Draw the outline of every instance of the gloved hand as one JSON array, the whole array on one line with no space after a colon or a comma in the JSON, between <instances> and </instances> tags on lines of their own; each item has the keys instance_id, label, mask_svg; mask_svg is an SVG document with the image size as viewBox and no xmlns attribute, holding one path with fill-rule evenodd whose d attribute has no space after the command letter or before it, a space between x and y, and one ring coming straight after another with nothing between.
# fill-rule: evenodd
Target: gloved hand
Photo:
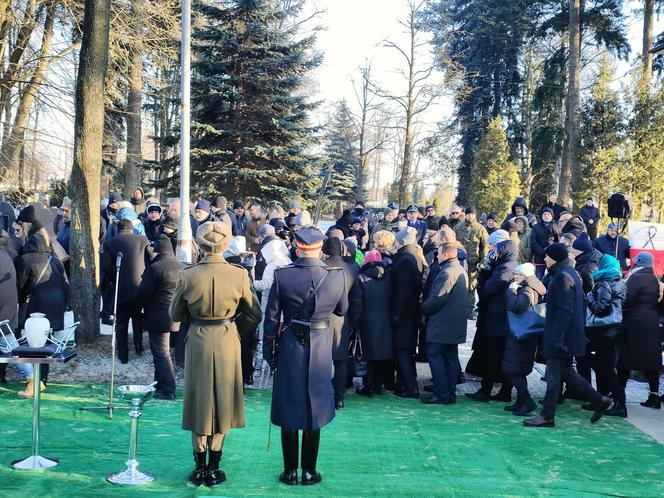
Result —
<instances>
[{"instance_id":1,"label":"gloved hand","mask_svg":"<svg viewBox=\"0 0 664 498\"><path fill-rule=\"evenodd\" d=\"M272 370L276 369L277 363L277 356L274 350L273 345L273 341L269 340L264 340L263 347L263 358L265 359Z\"/></svg>"},{"instance_id":2,"label":"gloved hand","mask_svg":"<svg viewBox=\"0 0 664 498\"><path fill-rule=\"evenodd\" d=\"M519 287L519 283L513 281L509 286L509 289L514 290L518 289Z\"/></svg>"}]
</instances>

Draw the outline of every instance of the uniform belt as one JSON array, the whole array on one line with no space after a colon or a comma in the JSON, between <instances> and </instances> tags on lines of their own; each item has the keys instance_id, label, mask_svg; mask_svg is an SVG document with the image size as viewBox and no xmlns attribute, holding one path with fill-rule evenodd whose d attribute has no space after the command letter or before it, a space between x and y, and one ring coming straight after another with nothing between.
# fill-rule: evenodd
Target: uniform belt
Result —
<instances>
[{"instance_id":1,"label":"uniform belt","mask_svg":"<svg viewBox=\"0 0 664 498\"><path fill-rule=\"evenodd\" d=\"M299 326L308 328L311 330L318 330L325 329L329 328L329 321L327 320L307 321L292 319L291 324Z\"/></svg>"},{"instance_id":2,"label":"uniform belt","mask_svg":"<svg viewBox=\"0 0 664 498\"><path fill-rule=\"evenodd\" d=\"M192 319L191 324L199 326L209 326L228 325L234 323L235 319L234 318L230 319Z\"/></svg>"}]
</instances>

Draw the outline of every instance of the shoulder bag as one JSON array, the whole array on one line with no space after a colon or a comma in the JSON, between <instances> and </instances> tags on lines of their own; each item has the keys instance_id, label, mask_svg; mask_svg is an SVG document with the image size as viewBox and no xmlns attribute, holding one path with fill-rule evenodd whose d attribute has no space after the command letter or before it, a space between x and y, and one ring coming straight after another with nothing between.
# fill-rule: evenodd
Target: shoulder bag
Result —
<instances>
[{"instance_id":1,"label":"shoulder bag","mask_svg":"<svg viewBox=\"0 0 664 498\"><path fill-rule=\"evenodd\" d=\"M538 304L529 306L524 312L519 314L509 311L507 313L510 335L518 341L528 339L542 335L544 331L546 314L546 307L545 303Z\"/></svg>"}]
</instances>

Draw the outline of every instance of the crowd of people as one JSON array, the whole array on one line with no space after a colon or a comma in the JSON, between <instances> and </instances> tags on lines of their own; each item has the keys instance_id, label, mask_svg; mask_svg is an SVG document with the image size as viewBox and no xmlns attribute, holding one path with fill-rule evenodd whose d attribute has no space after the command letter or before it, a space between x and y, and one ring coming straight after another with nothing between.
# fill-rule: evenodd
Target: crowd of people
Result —
<instances>
[{"instance_id":1,"label":"crowd of people","mask_svg":"<svg viewBox=\"0 0 664 498\"><path fill-rule=\"evenodd\" d=\"M502 401L505 410L517 416L533 415L537 407L526 382L536 362L546 364L546 390L540 414L524 420L525 426L554 427L556 406L566 398L583 400L594 424L605 414L626 418L625 387L631 371L643 371L651 394L641 405L660 409L662 284L654 273L652 255L643 251L630 260L630 245L612 222L600 236L601 214L590 197L576 215L557 203L555 194L534 214L524 198L517 198L504 219L495 213L478 214L474 206L453 206L448 215L438 216L435 207L388 205L382 213L374 213L359 202L319 237L310 214L295 200L285 208L217 198L192 202L190 223L196 236L189 269L176 259L180 206L177 198L165 206L136 188L129 202L115 192L102 202L100 227L103 321L111 321L116 292L118 357L123 364L129 361L128 326L131 319L135 352L142 355L144 330L155 362L156 399L175 399L175 386L171 347L176 361L184 365L190 382L206 384L199 360L212 345L205 326L235 324L240 334L239 348L227 347L225 355L209 361L230 361L239 354L239 373L214 380L238 394L238 377L245 387L252 385L255 369L288 368L278 362L279 336L286 313L298 339L314 332L316 319L306 315L308 296L296 306L286 299L296 279L283 279L285 268L332 269L337 295L330 302L329 319L320 319L321 329L330 330L330 340L316 345L330 350L333 373L329 379L335 410L344 410L345 395L360 372L363 378L357 393L371 398L389 391L402 398L420 399L424 404L455 404L457 387L469 374L482 380L477 391L465 395L474 402ZM0 271L9 276L0 283L0 316L18 330L32 311L45 312L54 330L60 329L68 300L68 260L71 201L64 199L50 236L30 205L18 213L13 233L0 236ZM219 408L228 398L210 400L210 395L187 388L185 379L185 427L193 433L195 459L201 472L206 444L217 453L228 428L243 425L238 414L225 408L226 426L208 430L211 421L186 409L198 403ZM471 357L463 373L457 348L467 341L468 320L477 321ZM205 264L232 263L228 285L214 283ZM422 388L432 394L422 397L415 362L428 361L432 383ZM18 395L31 396L34 386L29 369L20 367L28 387ZM307 438L314 438L323 424L301 424ZM243 308L244 320L220 312L235 306ZM273 420L291 420L288 406L282 415L273 404ZM294 433L282 433L282 445L291 448ZM312 279L303 283L316 298L318 286ZM292 468L286 467L283 480L292 482ZM46 385L48 368L42 369L41 389ZM366 373L355 368L364 359L367 363ZM201 484L207 477L201 474L193 480ZM316 481L315 458L310 477ZM284 449L284 461L294 457ZM203 318L225 316L210 322Z\"/></svg>"}]
</instances>

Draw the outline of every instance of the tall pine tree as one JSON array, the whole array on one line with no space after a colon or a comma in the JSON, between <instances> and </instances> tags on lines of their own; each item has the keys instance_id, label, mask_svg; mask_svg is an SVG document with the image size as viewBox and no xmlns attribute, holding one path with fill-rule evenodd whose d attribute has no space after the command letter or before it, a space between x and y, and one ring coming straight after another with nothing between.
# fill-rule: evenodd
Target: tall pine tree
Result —
<instances>
[{"instance_id":1,"label":"tall pine tree","mask_svg":"<svg viewBox=\"0 0 664 498\"><path fill-rule=\"evenodd\" d=\"M193 47L192 103L194 120L192 142L192 184L202 193L220 193L232 198L249 198L267 200L284 200L304 193L301 189L311 175L307 150L314 141L315 129L309 124L308 114L317 104L307 101L300 91L306 74L321 63L321 58L313 53L314 36L297 39L297 33L285 21L288 15L274 0L230 0L215 4L199 3L196 7L200 27L194 30Z\"/></svg>"},{"instance_id":2,"label":"tall pine tree","mask_svg":"<svg viewBox=\"0 0 664 498\"><path fill-rule=\"evenodd\" d=\"M611 85L616 75L610 56L604 55L600 62L597 75L592 85L590 98L582 105L582 150L579 173L575 189L578 193L578 201L593 194L599 201L603 207L611 192L622 189L624 185L625 162L623 145L625 126L625 119L619 94Z\"/></svg>"},{"instance_id":3,"label":"tall pine tree","mask_svg":"<svg viewBox=\"0 0 664 498\"><path fill-rule=\"evenodd\" d=\"M469 191L471 203L475 205L479 211L487 213L492 211L504 216L508 211L514 198L521 194L521 181L517 164L510 160L506 134L502 126L501 118L497 117L489 121L488 127L475 152L475 161L473 167L473 173Z\"/></svg>"},{"instance_id":4,"label":"tall pine tree","mask_svg":"<svg viewBox=\"0 0 664 498\"><path fill-rule=\"evenodd\" d=\"M433 43L440 56L441 68L447 70L452 76L458 71L463 77L463 82L455 91L456 119L462 149L458 174L458 202L465 204L472 195L469 188L475 174L472 170L475 152L491 119L500 116L504 118L508 132L512 135L522 78L519 63L520 51L529 32L533 31L533 23L540 2L525 2L509 0L430 0L426 20L433 35Z\"/></svg>"},{"instance_id":5,"label":"tall pine tree","mask_svg":"<svg viewBox=\"0 0 664 498\"><path fill-rule=\"evenodd\" d=\"M357 200L358 188L358 135L352 121L346 101L342 101L337 104L326 134L324 151L325 161L323 175L327 174L329 167L331 172L326 191L325 197L331 200L344 201L351 203Z\"/></svg>"}]
</instances>

